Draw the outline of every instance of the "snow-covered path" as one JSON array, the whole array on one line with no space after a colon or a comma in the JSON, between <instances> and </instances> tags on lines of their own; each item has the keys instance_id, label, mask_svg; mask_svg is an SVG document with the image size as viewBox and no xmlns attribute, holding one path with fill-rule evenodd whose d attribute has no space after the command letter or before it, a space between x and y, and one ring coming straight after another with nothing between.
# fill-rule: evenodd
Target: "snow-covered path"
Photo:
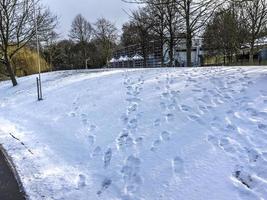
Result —
<instances>
[{"instance_id":1,"label":"snow-covered path","mask_svg":"<svg viewBox=\"0 0 267 200\"><path fill-rule=\"evenodd\" d=\"M227 68L182 68L126 70L121 69L94 73L83 71L58 72L45 74L43 80L45 100L41 102L36 102L35 76L21 78L19 87L11 88L9 81L0 83L0 130L4 132L0 137L0 141L13 158L27 193L31 199L89 199L158 200L163 199L210 200L267 199L267 67L229 67Z\"/></svg>"}]
</instances>

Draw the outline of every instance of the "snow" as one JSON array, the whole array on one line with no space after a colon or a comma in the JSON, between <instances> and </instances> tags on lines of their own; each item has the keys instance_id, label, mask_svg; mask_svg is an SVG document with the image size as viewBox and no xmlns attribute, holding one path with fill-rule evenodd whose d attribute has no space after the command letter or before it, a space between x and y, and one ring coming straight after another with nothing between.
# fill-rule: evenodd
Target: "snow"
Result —
<instances>
[{"instance_id":1,"label":"snow","mask_svg":"<svg viewBox=\"0 0 267 200\"><path fill-rule=\"evenodd\" d=\"M38 199L125 200L176 200L180 199L193 200L260 200L267 199L267 67L213 67L211 68L173 68L126 70L122 69L99 71L65 71L42 74L44 101L38 102L36 95L35 76L20 78L18 86L14 88L7 82L0 82L0 141L14 161L29 199Z\"/></svg>"},{"instance_id":2,"label":"snow","mask_svg":"<svg viewBox=\"0 0 267 200\"><path fill-rule=\"evenodd\" d=\"M108 62L113 63L117 62L117 59L113 58Z\"/></svg>"},{"instance_id":3,"label":"snow","mask_svg":"<svg viewBox=\"0 0 267 200\"><path fill-rule=\"evenodd\" d=\"M142 60L143 58L143 57L137 54L131 59L136 60Z\"/></svg>"},{"instance_id":4,"label":"snow","mask_svg":"<svg viewBox=\"0 0 267 200\"><path fill-rule=\"evenodd\" d=\"M126 56L121 56L118 60L118 62L128 61L126 60L130 59Z\"/></svg>"},{"instance_id":5,"label":"snow","mask_svg":"<svg viewBox=\"0 0 267 200\"><path fill-rule=\"evenodd\" d=\"M255 42L255 46L262 46L267 45L267 37L261 37L263 38L256 39Z\"/></svg>"}]
</instances>

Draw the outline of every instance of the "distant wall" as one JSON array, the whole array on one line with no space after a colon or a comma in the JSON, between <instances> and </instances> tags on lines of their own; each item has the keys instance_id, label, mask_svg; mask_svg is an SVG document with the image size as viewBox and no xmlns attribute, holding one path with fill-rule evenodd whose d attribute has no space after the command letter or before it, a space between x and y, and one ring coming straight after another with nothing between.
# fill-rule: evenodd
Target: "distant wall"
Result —
<instances>
[{"instance_id":1,"label":"distant wall","mask_svg":"<svg viewBox=\"0 0 267 200\"><path fill-rule=\"evenodd\" d=\"M262 49L260 53L260 57L262 61L267 61L267 47L266 47Z\"/></svg>"}]
</instances>

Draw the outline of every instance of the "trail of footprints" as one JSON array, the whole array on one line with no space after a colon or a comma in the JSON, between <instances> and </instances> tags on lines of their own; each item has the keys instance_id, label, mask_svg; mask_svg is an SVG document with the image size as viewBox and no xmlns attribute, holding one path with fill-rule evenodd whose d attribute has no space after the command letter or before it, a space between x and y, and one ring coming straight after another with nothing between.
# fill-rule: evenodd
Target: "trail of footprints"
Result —
<instances>
[{"instance_id":1,"label":"trail of footprints","mask_svg":"<svg viewBox=\"0 0 267 200\"><path fill-rule=\"evenodd\" d=\"M122 197L124 199L129 199L137 194L139 190L142 183L142 178L140 174L140 170L141 161L137 155L133 155L134 151L130 151L133 147L137 148L142 145L143 139L142 137L138 136L137 132L138 128L138 125L141 115L138 111L139 105L141 102L140 94L143 89L144 79L142 74L137 81L130 78L126 72L124 76L124 80L123 84L126 89L126 101L128 105L125 113L121 117L121 121L124 127L124 128L117 138L116 141L117 150L118 152L124 160L122 164L122 169L117 173L121 175L123 182L121 189ZM105 170L109 170L112 158L113 153L111 147L104 153L103 160L103 166ZM109 188L112 183L111 179L106 177L102 182L100 189L96 194L100 196L103 192ZM96 147L93 154L97 154L101 151L100 147Z\"/></svg>"},{"instance_id":2,"label":"trail of footprints","mask_svg":"<svg viewBox=\"0 0 267 200\"><path fill-rule=\"evenodd\" d=\"M153 124L156 128L161 126L164 123L169 123L173 121L175 117L172 111L176 110L177 104L176 99L178 92L173 91L171 90L171 86L174 82L174 77L172 76L167 75L165 82L162 84L162 81L159 80L159 77L155 77L158 82L159 86L156 86L156 90L161 90L160 85L163 85L164 89L164 90L161 94L161 99L160 106L162 111L161 115L162 117L154 120ZM154 152L159 148L162 143L167 142L171 139L171 133L167 131L162 131L157 139L153 142L151 147L150 150Z\"/></svg>"},{"instance_id":3,"label":"trail of footprints","mask_svg":"<svg viewBox=\"0 0 267 200\"><path fill-rule=\"evenodd\" d=\"M180 91L178 90L172 90L172 86L176 81L176 77L174 77L174 75L167 74L166 79L162 81L157 76L156 79L159 86L156 86L155 89L160 91L163 90L160 97L161 100L159 104L161 109L161 117L154 120L153 125L158 131L163 124L167 123L169 124L175 121L175 114L179 108L178 101L179 103ZM169 142L171 139L172 135L169 131L165 130L159 132L159 134L157 139L152 142L152 145L150 149L151 151L157 154L157 150L164 144ZM172 159L171 163L173 170L174 174L180 175L183 171L184 166L184 162L183 159L178 156L177 156Z\"/></svg>"},{"instance_id":4,"label":"trail of footprints","mask_svg":"<svg viewBox=\"0 0 267 200\"><path fill-rule=\"evenodd\" d=\"M236 106L225 113L225 120L221 119L215 116L211 124L212 130L217 132L217 135L208 135L207 139L215 148L218 147L223 150L234 159L237 163L232 175L247 189L257 191L262 198L267 196L267 192L260 187L267 187L266 179L267 180L267 157L264 156L266 152L259 152L257 146L261 143L260 140L265 140L265 145L267 145L266 141L267 113L258 111L250 106L253 105L257 105L257 108L261 108L256 101L248 99L247 97L233 98L234 95L240 93L244 93L248 87L254 84L241 68L238 72L241 78L237 79L236 77L236 73L225 80L226 85L222 88L217 88L229 95L224 97L224 101L231 104L235 102ZM242 124L252 126L252 130L247 130L242 128ZM260 91L262 105L264 108L264 102L265 98L262 91ZM240 85L239 91L225 89L227 88L234 88ZM234 124L237 120L239 127ZM259 130L252 131L256 127ZM258 139L257 141L253 143L254 139Z\"/></svg>"},{"instance_id":5,"label":"trail of footprints","mask_svg":"<svg viewBox=\"0 0 267 200\"><path fill-rule=\"evenodd\" d=\"M179 111L185 114L188 119L203 125L202 116L211 116L211 124L212 130L221 133L227 133L220 135L208 135L207 139L215 148L219 147L231 156L242 155L245 151L248 158L236 158L238 163L236 167L233 171L233 176L249 189L253 189L259 187L256 185L267 185L260 181L261 177L267 179L267 167L258 169L258 166L267 166L267 152L258 152L256 148L247 148L241 146L241 142L246 143L253 147L250 141L239 141L238 137L232 137L229 133L238 132L240 131L230 119L223 124L221 123L222 119L212 115L211 110L223 104L235 101L237 107L247 106L246 111L253 124L253 118L266 119L267 112L260 112L248 106L248 99L241 98L237 101L233 97L237 94L245 92L253 83L241 68L238 72L241 76L238 81L235 75L230 75L224 78L228 72L224 70L215 68L203 71L201 75L195 71L185 71L181 76L188 77L185 83L185 87L192 87L192 91L196 94L197 108L192 106L179 104L180 91L171 89L177 78L172 75L168 74L164 83L157 76L158 85L154 88L159 91L164 90L161 94L161 100L159 105L161 109L161 117L153 120L153 125L157 130L165 123L172 123L175 119L175 112ZM126 101L128 105L125 112L120 119L124 127L122 131L118 136L116 140L117 149L124 159L122 169L117 173L121 175L123 182L121 189L123 199L130 199L137 196L143 181L140 171L142 163L136 150L142 145L144 138L138 135L138 129L139 121L142 115L137 111L142 101L140 95L143 89L144 77L141 75L137 81L132 79L125 72L123 85L126 89ZM160 132L157 139L152 142L150 150L155 153L164 144L171 140L173 134L166 130ZM92 157L103 156L103 169L108 170L110 166L112 158L112 148L108 148L103 155L101 147L97 146L92 152ZM179 155L172 159L171 163L174 174L180 175L184 170L184 161ZM97 193L99 196L112 185L112 180L106 177L103 180ZM194 80L201 76L214 84L214 88L207 89ZM97 126L89 125L86 114L81 115L82 122L88 129L89 133L93 133ZM266 122L256 124L260 134L262 135L266 134L267 126ZM86 180L83 175L79 175L78 188L84 187ZM267 105L267 91L260 91L263 105ZM232 110L228 110L225 116L234 116L243 119ZM95 139L93 135L88 135L88 142L93 147ZM74 102L75 109L70 115L73 117L77 116L79 109ZM135 151L126 151L129 149L133 149L134 146ZM255 173L258 178L254 177L251 172ZM237 88L238 84L238 92L232 88Z\"/></svg>"},{"instance_id":6,"label":"trail of footprints","mask_svg":"<svg viewBox=\"0 0 267 200\"><path fill-rule=\"evenodd\" d=\"M143 141L143 137L138 136L138 131L139 121L142 114L138 112L139 107L142 100L140 97L140 93L142 92L144 83L144 78L142 74L138 79L139 80L134 80L129 77L126 72L124 79L124 85L126 89L126 101L128 105L127 110L126 108L126 113L122 115L121 119L124 126L123 130L120 134L117 139L117 148L121 154L124 159L123 166L120 172L123 180L122 193L123 199L130 199L130 197L138 196L139 191L142 183L142 177L140 174L141 159L138 156L137 149L142 145ZM128 151L128 149L133 149L133 147L136 149L133 151Z\"/></svg>"}]
</instances>

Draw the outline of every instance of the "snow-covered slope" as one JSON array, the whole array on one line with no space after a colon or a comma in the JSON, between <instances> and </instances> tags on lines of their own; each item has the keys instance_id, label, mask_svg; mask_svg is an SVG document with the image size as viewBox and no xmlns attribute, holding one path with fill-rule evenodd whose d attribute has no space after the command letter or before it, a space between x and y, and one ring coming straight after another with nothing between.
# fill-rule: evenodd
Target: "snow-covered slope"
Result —
<instances>
[{"instance_id":1,"label":"snow-covered slope","mask_svg":"<svg viewBox=\"0 0 267 200\"><path fill-rule=\"evenodd\" d=\"M31 199L110 200L181 200L246 200L267 199L267 67L231 67L226 68L185 68L125 70L123 69L99 72L85 71L56 72L43 74L44 101L36 102L35 76L31 76L19 79L19 87L12 88L9 82L0 82L0 141L14 160L27 193Z\"/></svg>"}]
</instances>

